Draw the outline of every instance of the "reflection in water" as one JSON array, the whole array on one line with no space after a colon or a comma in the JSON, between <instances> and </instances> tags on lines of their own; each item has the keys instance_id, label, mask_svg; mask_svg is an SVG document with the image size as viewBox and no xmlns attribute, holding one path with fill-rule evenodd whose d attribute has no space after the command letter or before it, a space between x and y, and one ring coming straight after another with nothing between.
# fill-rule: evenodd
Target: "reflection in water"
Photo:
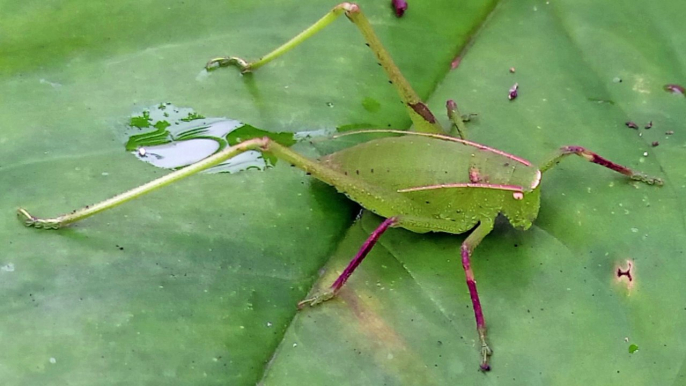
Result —
<instances>
[{"instance_id":1,"label":"reflection in water","mask_svg":"<svg viewBox=\"0 0 686 386\"><path fill-rule=\"evenodd\" d=\"M188 108L180 108L165 102L130 118L130 136L125 149L141 160L161 168L174 169L195 163L233 144L232 137L239 137L242 141L253 134L264 135L255 133L256 129L235 120L223 118L207 118ZM235 172L252 168L263 169L274 164L270 160L266 160L259 151L249 151L208 170L208 172ZM242 135L243 130L248 133Z\"/></svg>"},{"instance_id":2,"label":"reflection in water","mask_svg":"<svg viewBox=\"0 0 686 386\"><path fill-rule=\"evenodd\" d=\"M301 141L311 141L316 138L328 137L337 131L344 131L359 125L350 125L336 129L325 129L292 133L285 132L275 133L262 130L235 120L224 118L208 118L196 113L192 108L181 108L168 103L162 103L130 118L129 125L129 139L126 144L126 149L140 160L161 168L176 169L195 163L229 146L254 138L267 136L282 145L289 146ZM268 154L263 154L257 151L248 151L206 171L211 173L224 172L236 172L251 169L263 170L275 164L278 159Z\"/></svg>"}]
</instances>

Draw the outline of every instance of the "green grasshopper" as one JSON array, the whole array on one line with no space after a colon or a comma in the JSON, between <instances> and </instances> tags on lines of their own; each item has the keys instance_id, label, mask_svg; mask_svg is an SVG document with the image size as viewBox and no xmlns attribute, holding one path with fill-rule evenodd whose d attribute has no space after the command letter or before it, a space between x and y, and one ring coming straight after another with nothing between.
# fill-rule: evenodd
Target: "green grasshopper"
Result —
<instances>
[{"instance_id":1,"label":"green grasshopper","mask_svg":"<svg viewBox=\"0 0 686 386\"><path fill-rule=\"evenodd\" d=\"M493 228L495 219L500 214L504 215L515 228L527 230L539 213L541 176L563 158L573 154L644 183L662 185L660 178L650 177L608 160L580 146L564 146L538 168L526 160L499 150L466 140L464 123L455 103L448 100L447 109L455 136L445 134L432 113L404 78L375 34L366 18L355 3L341 3L310 27L283 45L256 61L250 62L234 57L223 57L210 60L205 67L209 70L224 66L236 66L244 73L255 70L288 51L319 31L343 14L357 26L398 92L413 122L413 132L386 130L362 132L385 132L395 135L365 142L314 160L306 157L266 137L250 139L225 149L201 161L109 199L58 217L46 219L34 217L22 208L17 211L25 225L46 229L57 229L113 207L225 161L248 150L266 152L291 164L332 186L366 209L386 218L372 233L338 278L328 289L300 302L299 307L314 306L335 296L388 227L401 227L416 233L437 232L460 234L471 231L461 245L461 258L472 303L480 344L481 370L490 370L489 359L493 352L487 342L486 325L470 261L473 251ZM361 132L343 134L354 135Z\"/></svg>"}]
</instances>

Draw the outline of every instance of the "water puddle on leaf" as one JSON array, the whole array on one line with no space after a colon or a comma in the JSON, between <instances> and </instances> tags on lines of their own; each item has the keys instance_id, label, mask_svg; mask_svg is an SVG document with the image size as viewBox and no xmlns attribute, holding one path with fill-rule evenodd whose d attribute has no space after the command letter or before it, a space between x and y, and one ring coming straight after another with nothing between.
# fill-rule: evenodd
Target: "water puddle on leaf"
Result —
<instances>
[{"instance_id":1,"label":"water puddle on leaf","mask_svg":"<svg viewBox=\"0 0 686 386\"><path fill-rule=\"evenodd\" d=\"M333 134L373 128L378 126L367 123L356 123L344 125L334 128L295 132L268 132L236 120L220 117L206 117L190 108L177 107L169 103L161 103L130 117L127 123L127 137L126 150L142 161L164 169L178 169L200 161L228 147L253 138L268 137L280 144L288 147L300 142L309 142L316 154L328 154L378 136L369 134L343 138L331 141ZM277 159L270 154L257 151L247 151L205 171L212 173L233 173L249 169L264 170L276 164Z\"/></svg>"},{"instance_id":2,"label":"water puddle on leaf","mask_svg":"<svg viewBox=\"0 0 686 386\"><path fill-rule=\"evenodd\" d=\"M299 140L316 136L323 136L331 133L326 131L295 133L271 133L233 119L204 117L190 108L181 108L168 103L162 103L130 118L128 125L126 149L140 160L161 168L176 169L195 163L227 147L252 138L267 136L285 146L290 146ZM207 170L212 173L223 172L236 172L251 169L263 170L275 164L277 158L254 151L248 151Z\"/></svg>"}]
</instances>

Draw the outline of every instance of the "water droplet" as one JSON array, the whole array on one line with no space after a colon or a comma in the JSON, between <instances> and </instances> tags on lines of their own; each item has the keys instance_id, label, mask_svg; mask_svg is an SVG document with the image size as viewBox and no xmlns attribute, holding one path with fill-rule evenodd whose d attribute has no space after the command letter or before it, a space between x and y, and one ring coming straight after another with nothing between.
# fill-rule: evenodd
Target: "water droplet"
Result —
<instances>
[{"instance_id":1,"label":"water droplet","mask_svg":"<svg viewBox=\"0 0 686 386\"><path fill-rule=\"evenodd\" d=\"M327 102L326 105L331 108L335 107L333 106L335 105L331 102Z\"/></svg>"},{"instance_id":2,"label":"water droplet","mask_svg":"<svg viewBox=\"0 0 686 386\"><path fill-rule=\"evenodd\" d=\"M5 272L13 272L15 271L15 267L13 263L9 263L0 267L0 271L1 270Z\"/></svg>"},{"instance_id":3,"label":"water droplet","mask_svg":"<svg viewBox=\"0 0 686 386\"><path fill-rule=\"evenodd\" d=\"M639 231L638 228L633 228L632 226L631 230L633 233L637 233Z\"/></svg>"},{"instance_id":4,"label":"water droplet","mask_svg":"<svg viewBox=\"0 0 686 386\"><path fill-rule=\"evenodd\" d=\"M49 361L51 364L55 364L57 362L56 359L57 358L51 357L49 360Z\"/></svg>"},{"instance_id":5,"label":"water droplet","mask_svg":"<svg viewBox=\"0 0 686 386\"><path fill-rule=\"evenodd\" d=\"M272 323L271 322L267 322L266 325L268 327L272 327Z\"/></svg>"}]
</instances>

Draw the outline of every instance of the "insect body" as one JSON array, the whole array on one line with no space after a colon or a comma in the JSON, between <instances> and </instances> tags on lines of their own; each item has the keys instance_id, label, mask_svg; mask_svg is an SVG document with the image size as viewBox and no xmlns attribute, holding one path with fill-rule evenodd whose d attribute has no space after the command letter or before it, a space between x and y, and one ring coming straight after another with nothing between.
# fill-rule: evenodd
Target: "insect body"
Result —
<instances>
[{"instance_id":1,"label":"insect body","mask_svg":"<svg viewBox=\"0 0 686 386\"><path fill-rule=\"evenodd\" d=\"M383 217L404 216L403 228L420 233L436 231L458 234L466 232L485 219L494 219L500 212L508 217L513 226L524 229L529 228L538 213L539 203L538 189L541 175L540 171L525 160L485 146L443 135L410 133L401 137L373 140L322 158L322 164L358 180L357 185L366 185L364 190L345 192L350 198ZM370 196L366 194L375 189L384 189L378 195ZM398 162L398 154L411 162Z\"/></svg>"},{"instance_id":2,"label":"insect body","mask_svg":"<svg viewBox=\"0 0 686 386\"><path fill-rule=\"evenodd\" d=\"M281 55L308 38L343 14L358 27L398 92L414 124L414 132L380 130L391 136L373 140L339 151L316 160L310 159L266 137L251 139L227 148L201 161L97 204L58 217L46 219L34 217L22 208L17 211L26 226L48 229L56 229L113 207L178 180L223 162L245 151L256 150L271 154L297 167L337 189L362 206L386 219L370 236L330 288L298 303L300 307L319 304L335 296L388 227L401 227L414 232L442 232L456 234L471 232L461 245L461 260L475 316L478 335L481 343L481 370L490 370L489 359L492 353L487 341L485 320L470 261L473 250L493 228L495 218L502 213L515 228L528 229L537 217L540 204L540 183L542 174L567 156L573 154L647 184L662 184L661 179L650 177L608 160L580 146L563 146L546 162L537 167L522 158L464 139L466 131L462 117L453 101L448 101L447 108L455 136L446 135L430 110L420 99L402 75L378 39L357 5L343 2L309 28L282 46L253 63L234 57L212 59L206 68L235 65L243 72L254 70Z\"/></svg>"}]
</instances>

